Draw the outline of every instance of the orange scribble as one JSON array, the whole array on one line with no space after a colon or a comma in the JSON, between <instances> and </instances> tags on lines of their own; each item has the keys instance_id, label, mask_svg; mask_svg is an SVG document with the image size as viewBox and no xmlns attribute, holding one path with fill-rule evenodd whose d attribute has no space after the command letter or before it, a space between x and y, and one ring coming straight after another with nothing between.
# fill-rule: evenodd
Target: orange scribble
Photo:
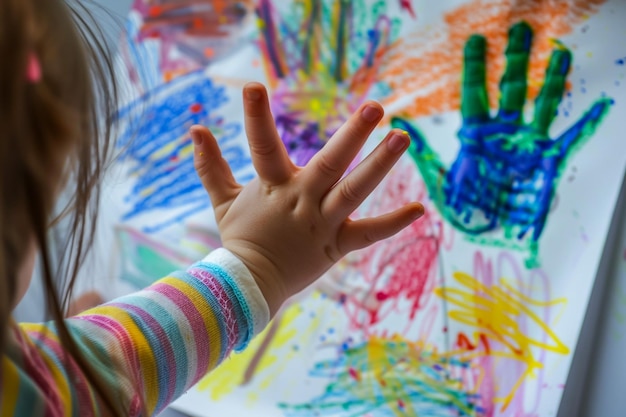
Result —
<instances>
[{"instance_id":1,"label":"orange scribble","mask_svg":"<svg viewBox=\"0 0 626 417\"><path fill-rule=\"evenodd\" d=\"M478 340L475 344L471 342L469 337L463 332L458 332L456 344L460 349L469 351L473 351L477 349L482 345L483 348L486 355L489 355L491 350L489 340L487 336L483 333L479 333Z\"/></svg>"},{"instance_id":2,"label":"orange scribble","mask_svg":"<svg viewBox=\"0 0 626 417\"><path fill-rule=\"evenodd\" d=\"M523 20L529 23L534 33L532 53L529 65L528 96L531 100L536 97L542 84L549 56L555 47L554 40L569 34L579 24L593 15L606 0L571 0L565 1L531 0L520 1L510 0L476 0L463 5L444 15L443 24L440 30L430 27L412 34L395 43L389 52L387 68L382 71L382 80L388 83L393 93L384 100L385 105L392 104L407 94L416 94L414 99L403 112L406 116L417 117L460 109L460 86L463 64L463 50L466 40L473 34L482 34L488 39L487 65L487 85L491 107L496 109L499 96L498 84L505 65L505 50L508 40L508 30L511 25Z\"/></svg>"},{"instance_id":3,"label":"orange scribble","mask_svg":"<svg viewBox=\"0 0 626 417\"><path fill-rule=\"evenodd\" d=\"M183 69L169 70L164 70L163 73L163 77L165 82L168 83L172 81L174 79L180 76L182 76L190 72L189 71L188 69L182 68Z\"/></svg>"}]
</instances>

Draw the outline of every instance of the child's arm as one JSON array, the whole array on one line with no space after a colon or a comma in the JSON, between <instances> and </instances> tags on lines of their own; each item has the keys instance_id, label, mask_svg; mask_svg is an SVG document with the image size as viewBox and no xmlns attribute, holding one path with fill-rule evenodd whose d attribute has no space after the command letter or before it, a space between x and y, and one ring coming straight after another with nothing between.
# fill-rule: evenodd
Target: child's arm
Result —
<instances>
[{"instance_id":1,"label":"child's arm","mask_svg":"<svg viewBox=\"0 0 626 417\"><path fill-rule=\"evenodd\" d=\"M243 263L226 249L219 249L186 270L173 273L142 291L117 299L65 321L83 353L106 388L114 393L130 416L138 415L142 404L150 415L156 414L186 391L201 378L225 359L231 351L244 349L252 337L261 331L269 321L269 309L253 278ZM52 391L50 398L57 400L61 410L68 410L70 404L82 401L80 412L74 415L92 415L92 409L103 408L89 400L94 388L85 383L81 374L74 384L68 384L65 366L58 366L63 363L64 357L53 325L21 325L27 337L23 338L22 349L32 356L41 356L46 366L37 371L47 375L49 385L41 391ZM50 406L57 401L49 401Z\"/></svg>"},{"instance_id":2,"label":"child's arm","mask_svg":"<svg viewBox=\"0 0 626 417\"><path fill-rule=\"evenodd\" d=\"M236 183L226 162L222 159L215 140L207 128L193 127L196 167L202 181L211 197L224 247L184 272L176 273L141 292L121 298L68 321L69 326L91 364L108 387L119 390L130 415L143 399L148 412L152 414L161 410L217 365L234 349L243 349L252 336L260 331L287 298L309 285L348 252L392 235L420 216L424 209L417 203L406 206L393 213L375 219L349 220L349 216L382 179L408 146L409 138L402 131L394 131L353 171L342 179L345 171L383 114L379 104L369 103L361 107L305 168L296 167L291 163L276 131L264 87L253 83L244 90L246 130L250 144L252 158L259 177L244 187ZM54 337L46 334L45 327L25 326L32 339L45 335L41 340L50 348L39 349L51 368L62 357ZM66 405L71 404L71 394L58 391ZM61 378L56 385L62 387L63 370L53 378ZM76 393L74 399L90 397Z\"/></svg>"}]
</instances>

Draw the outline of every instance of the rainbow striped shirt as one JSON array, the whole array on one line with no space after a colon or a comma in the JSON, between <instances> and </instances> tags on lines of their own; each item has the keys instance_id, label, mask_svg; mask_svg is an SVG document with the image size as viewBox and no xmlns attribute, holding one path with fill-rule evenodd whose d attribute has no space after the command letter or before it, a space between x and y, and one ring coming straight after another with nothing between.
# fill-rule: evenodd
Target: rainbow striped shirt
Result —
<instances>
[{"instance_id":1,"label":"rainbow striped shirt","mask_svg":"<svg viewBox=\"0 0 626 417\"><path fill-rule=\"evenodd\" d=\"M116 393L130 416L137 416L144 407L150 415L158 413L224 360L232 350L243 350L252 337L260 332L269 322L269 309L256 283L243 263L226 249L218 249L186 271L174 273L142 291L120 298L67 320L67 325L88 361L97 372L106 389ZM65 357L53 324L13 324L8 332L9 344L2 361L0 388L0 416L21 416L80 417L100 416L102 407L94 397L94 392L72 360Z\"/></svg>"}]
</instances>

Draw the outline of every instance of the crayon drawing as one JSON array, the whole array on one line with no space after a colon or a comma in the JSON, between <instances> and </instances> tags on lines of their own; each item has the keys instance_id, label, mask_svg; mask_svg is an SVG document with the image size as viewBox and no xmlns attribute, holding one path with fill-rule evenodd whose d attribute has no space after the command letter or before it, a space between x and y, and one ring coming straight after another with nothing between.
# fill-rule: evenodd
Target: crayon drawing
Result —
<instances>
[{"instance_id":1,"label":"crayon drawing","mask_svg":"<svg viewBox=\"0 0 626 417\"><path fill-rule=\"evenodd\" d=\"M323 146L327 138L333 134L376 88L378 75L385 62L385 54L396 35L400 21L389 17L385 2L377 2L372 8L360 1L324 1L308 0L296 3L297 7L286 11L283 4L268 0L260 0L257 7L259 34L259 48L272 95L271 104L279 132L294 162L303 166Z\"/></svg>"},{"instance_id":2,"label":"crayon drawing","mask_svg":"<svg viewBox=\"0 0 626 417\"><path fill-rule=\"evenodd\" d=\"M121 110L119 117L126 122L118 143L123 150L122 160L130 163L129 175L137 178L127 197L129 207L121 221L125 222L137 216L157 210L171 212L171 216L163 217L161 221L144 227L144 231L155 232L209 207L210 201L195 172L191 139L187 131L193 124L203 124L211 128L222 148L223 153L239 180L245 183L251 179L250 169L251 161L247 153L237 140L241 133L242 127L240 123L227 121L214 113L229 100L224 88L217 85L200 72L193 72L177 78L151 91Z\"/></svg>"},{"instance_id":3,"label":"crayon drawing","mask_svg":"<svg viewBox=\"0 0 626 417\"><path fill-rule=\"evenodd\" d=\"M158 51L159 67L166 82L188 72L204 68L211 63L222 59L228 55L245 41L246 35L243 30L245 23L252 15L252 1L210 0L185 0L181 1L161 0L136 0L133 5L133 14L140 19L140 24L133 32L135 42L139 44L153 42L159 44Z\"/></svg>"},{"instance_id":4,"label":"crayon drawing","mask_svg":"<svg viewBox=\"0 0 626 417\"><path fill-rule=\"evenodd\" d=\"M193 415L325 416L550 417L557 415L626 163L626 142L620 139L626 94L626 57L603 40L625 37L626 4L620 0L515 1L511 0L353 0L159 1L135 0L120 50L134 94L120 108L123 185L118 192L121 215L115 225L121 280L136 288L202 257L220 245L208 198L194 172L188 127L197 122L211 127L238 180L245 183L254 176L242 125L241 86L248 81L262 81L268 86L274 118L288 153L297 164L305 164L361 103L373 98L385 104L386 116L365 147L371 150L392 126L408 131L413 141L409 150L353 218L382 214L412 200L425 203L426 216L392 238L345 257L313 286L287 302L267 328L241 354L234 354L173 405Z\"/></svg>"},{"instance_id":5,"label":"crayon drawing","mask_svg":"<svg viewBox=\"0 0 626 417\"><path fill-rule=\"evenodd\" d=\"M134 88L135 94L118 112L122 127L117 144L122 151L121 160L125 165L127 175L135 180L124 196L124 214L121 220L125 224L136 218L140 219L142 231L156 233L171 226L178 226L194 214L207 211L210 207L210 201L195 173L191 139L188 133L189 127L195 124L202 124L210 127L218 140L223 152L238 180L244 184L254 176L246 144L242 143L243 129L240 122L228 119L232 99L226 87L211 79L200 67L190 64L174 78L167 74L167 62L170 44L168 40L187 27L179 21L169 30L164 16L179 13L183 5L179 2L174 5L146 6L138 1L128 22L126 35L122 41L122 55L130 83ZM159 36L145 36L146 25L158 32ZM148 22L140 20L141 12L151 17ZM161 13L157 24L150 19L156 18L156 11ZM188 5L190 14L197 8Z\"/></svg>"}]
</instances>

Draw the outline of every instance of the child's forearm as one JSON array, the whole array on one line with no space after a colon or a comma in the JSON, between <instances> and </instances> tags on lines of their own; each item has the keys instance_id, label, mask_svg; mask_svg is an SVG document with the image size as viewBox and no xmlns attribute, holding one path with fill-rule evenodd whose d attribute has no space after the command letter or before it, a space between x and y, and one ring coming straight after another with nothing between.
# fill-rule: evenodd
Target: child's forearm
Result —
<instances>
[{"instance_id":1,"label":"child's forearm","mask_svg":"<svg viewBox=\"0 0 626 417\"><path fill-rule=\"evenodd\" d=\"M121 394L120 398L130 410L142 403L150 414L157 413L177 398L228 356L231 351L243 349L252 337L263 329L269 321L268 307L252 277L244 265L228 251L220 249L184 272L174 273L144 290L97 307L67 321L69 327L79 343L82 351L100 378L110 384L110 389ZM47 331L45 326L27 326L31 339ZM72 398L60 398L70 406ZM66 372L50 372L59 376ZM58 386L64 385L63 381L58 381Z\"/></svg>"}]
</instances>

